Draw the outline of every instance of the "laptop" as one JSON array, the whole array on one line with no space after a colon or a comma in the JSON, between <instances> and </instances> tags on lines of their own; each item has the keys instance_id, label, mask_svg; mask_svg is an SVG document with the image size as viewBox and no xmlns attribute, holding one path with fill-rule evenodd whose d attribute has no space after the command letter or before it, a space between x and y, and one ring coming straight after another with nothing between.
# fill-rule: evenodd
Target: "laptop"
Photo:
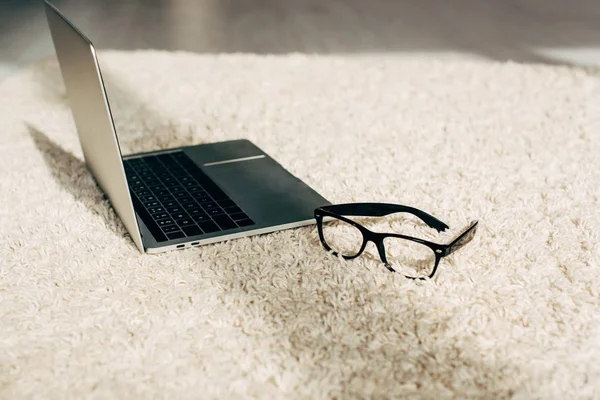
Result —
<instances>
[{"instance_id":1,"label":"laptop","mask_svg":"<svg viewBox=\"0 0 600 400\"><path fill-rule=\"evenodd\" d=\"M127 229L134 243L142 252L156 253L314 224L313 209L330 203L298 178L294 176L267 154L248 140L233 140L122 156L95 49L90 40L79 30L49 1L45 0L45 10L82 149L86 165Z\"/></svg>"}]
</instances>

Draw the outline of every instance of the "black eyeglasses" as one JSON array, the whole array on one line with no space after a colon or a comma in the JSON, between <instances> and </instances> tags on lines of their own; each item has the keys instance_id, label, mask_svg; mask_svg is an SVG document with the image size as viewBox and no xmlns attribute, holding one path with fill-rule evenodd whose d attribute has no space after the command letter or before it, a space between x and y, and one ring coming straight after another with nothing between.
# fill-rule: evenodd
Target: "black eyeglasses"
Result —
<instances>
[{"instance_id":1,"label":"black eyeglasses","mask_svg":"<svg viewBox=\"0 0 600 400\"><path fill-rule=\"evenodd\" d=\"M477 230L478 221L474 221L459 234L448 244L440 244L409 236L391 233L377 233L344 216L381 217L395 213L409 213L417 217L430 227L442 232L449 228L446 224L434 217L420 210L408 206L380 203L354 203L325 206L315 209L314 214L317 224L320 239L323 246L335 255L340 255L345 259L353 259L359 256L365 249L367 242L371 241L376 245L380 258L388 270L401 273L409 279L424 279L433 277L438 267L440 260L461 248L472 240ZM330 221L323 222L324 217L331 217Z\"/></svg>"}]
</instances>

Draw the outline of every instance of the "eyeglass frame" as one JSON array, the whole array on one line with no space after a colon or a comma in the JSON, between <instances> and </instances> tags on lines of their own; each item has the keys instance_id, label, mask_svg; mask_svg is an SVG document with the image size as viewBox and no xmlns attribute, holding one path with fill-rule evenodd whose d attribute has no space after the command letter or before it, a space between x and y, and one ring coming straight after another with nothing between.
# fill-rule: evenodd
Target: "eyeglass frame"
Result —
<instances>
[{"instance_id":1,"label":"eyeglass frame","mask_svg":"<svg viewBox=\"0 0 600 400\"><path fill-rule=\"evenodd\" d=\"M391 272L398 272L388 263L385 250L384 239L390 237L403 239L419 243L428 247L432 250L435 256L435 265L430 275L426 277L414 277L403 274L406 278L423 280L430 279L435 275L441 259L460 249L472 240L477 230L478 221L474 220L458 234L448 244L442 244L406 235L394 233L383 233L375 232L344 216L381 217L396 213L408 213L414 215L430 227L444 233L449 226L426 212L412 207L402 205L385 203L347 203L319 207L314 210L314 216L317 222L319 236L321 243L326 250L337 256L338 252L334 251L326 242L323 232L323 220L326 216L338 219L354 226L360 231L363 237L363 242L357 254L348 256L341 254L344 259L349 260L359 257L364 251L368 242L373 242L385 267Z\"/></svg>"}]
</instances>

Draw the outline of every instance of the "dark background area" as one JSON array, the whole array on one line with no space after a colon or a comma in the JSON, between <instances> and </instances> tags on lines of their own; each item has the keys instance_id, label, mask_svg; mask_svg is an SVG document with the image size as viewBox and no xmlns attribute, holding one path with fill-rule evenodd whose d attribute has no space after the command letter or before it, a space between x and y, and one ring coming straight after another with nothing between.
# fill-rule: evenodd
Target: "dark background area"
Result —
<instances>
[{"instance_id":1,"label":"dark background area","mask_svg":"<svg viewBox=\"0 0 600 400\"><path fill-rule=\"evenodd\" d=\"M600 65L600 0L454 0L368 0L124 0L56 0L55 4L102 49L148 49L182 50L204 53L225 53L240 52L281 54L292 52L357 55L377 53L388 53L402 56L491 59L506 61ZM23 66L52 54L53 50L43 11L42 0L0 0L0 80L13 73Z\"/></svg>"}]
</instances>

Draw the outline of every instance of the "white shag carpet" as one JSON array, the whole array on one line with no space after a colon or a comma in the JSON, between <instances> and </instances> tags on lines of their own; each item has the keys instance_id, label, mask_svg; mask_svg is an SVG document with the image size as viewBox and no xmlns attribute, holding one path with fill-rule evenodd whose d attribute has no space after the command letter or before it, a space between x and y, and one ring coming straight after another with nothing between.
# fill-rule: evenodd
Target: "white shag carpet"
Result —
<instances>
[{"instance_id":1,"label":"white shag carpet","mask_svg":"<svg viewBox=\"0 0 600 400\"><path fill-rule=\"evenodd\" d=\"M455 232L472 219L480 218L479 233L473 242L442 263L434 280L418 283L390 273L369 254L348 262L331 257L319 245L315 226L153 256L140 254L86 170L55 59L38 64L0 84L0 398L340 398L600 398L600 273L599 268L600 78L592 72L560 67L454 61L413 61L379 57L347 58L296 56L207 56L153 52L106 52L100 55L121 141L127 152L247 137L333 202L384 201L416 206L447 222Z\"/></svg>"}]
</instances>

